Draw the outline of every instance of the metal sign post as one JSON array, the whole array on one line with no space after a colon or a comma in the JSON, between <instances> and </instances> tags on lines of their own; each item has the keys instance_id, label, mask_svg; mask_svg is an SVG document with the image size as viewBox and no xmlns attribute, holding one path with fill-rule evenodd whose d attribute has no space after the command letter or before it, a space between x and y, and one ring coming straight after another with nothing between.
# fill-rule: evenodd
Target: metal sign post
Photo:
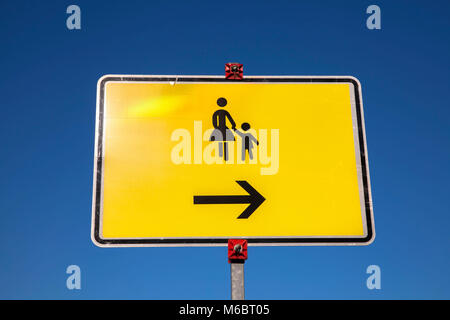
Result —
<instances>
[{"instance_id":1,"label":"metal sign post","mask_svg":"<svg viewBox=\"0 0 450 320\"><path fill-rule=\"evenodd\" d=\"M231 300L245 300L244 277L244 264L247 257L247 240L228 240L228 260L230 264L231 284ZM243 80L243 65L238 63L227 63L225 66L225 75L226 79L239 80Z\"/></svg>"},{"instance_id":2,"label":"metal sign post","mask_svg":"<svg viewBox=\"0 0 450 320\"><path fill-rule=\"evenodd\" d=\"M247 240L237 239L230 239L228 242L228 262L230 263L231 283L231 300L245 300L244 279L244 263L248 256L247 251Z\"/></svg>"},{"instance_id":3,"label":"metal sign post","mask_svg":"<svg viewBox=\"0 0 450 320\"><path fill-rule=\"evenodd\" d=\"M234 300L243 300L245 299L244 278L244 264L243 262L241 263L230 263L231 269L231 299Z\"/></svg>"}]
</instances>

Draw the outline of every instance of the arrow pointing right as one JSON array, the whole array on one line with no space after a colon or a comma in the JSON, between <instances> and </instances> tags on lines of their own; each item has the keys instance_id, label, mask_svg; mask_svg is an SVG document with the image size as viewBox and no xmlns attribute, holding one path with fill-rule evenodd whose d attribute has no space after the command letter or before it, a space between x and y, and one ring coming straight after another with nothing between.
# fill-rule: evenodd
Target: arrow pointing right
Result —
<instances>
[{"instance_id":1,"label":"arrow pointing right","mask_svg":"<svg viewBox=\"0 0 450 320\"><path fill-rule=\"evenodd\" d=\"M266 199L258 192L246 181L236 181L242 188L248 192L248 195L230 195L208 196L194 196L194 204L240 204L247 203L251 204L236 218L241 219L246 219L250 217L253 213Z\"/></svg>"}]
</instances>

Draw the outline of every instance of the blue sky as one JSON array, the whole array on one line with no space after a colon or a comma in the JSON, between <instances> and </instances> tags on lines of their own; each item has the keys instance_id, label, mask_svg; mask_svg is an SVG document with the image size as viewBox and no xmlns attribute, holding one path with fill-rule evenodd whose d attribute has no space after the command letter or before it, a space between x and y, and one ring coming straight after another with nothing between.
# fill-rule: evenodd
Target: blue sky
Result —
<instances>
[{"instance_id":1,"label":"blue sky","mask_svg":"<svg viewBox=\"0 0 450 320\"><path fill-rule=\"evenodd\" d=\"M244 64L247 75L354 75L362 82L366 129L377 238L369 247L251 247L246 265L246 298L251 299L450 299L449 205L450 185L450 152L449 57L450 3L446 1L226 1L20 1L1 1L0 8L1 69L0 166L0 299L228 299L230 295L229 272L225 248L126 248L104 249L95 247L90 239L96 83L102 74L186 74L223 75L224 62L237 61ZM372 264L380 265L382 274L382 290L367 290L365 269ZM366 9L372 3L381 7L382 30L368 30L365 25ZM71 31L66 28L66 7L71 4L79 5L82 13L81 30ZM82 290L66 289L66 266L78 264L82 272Z\"/></svg>"}]
</instances>

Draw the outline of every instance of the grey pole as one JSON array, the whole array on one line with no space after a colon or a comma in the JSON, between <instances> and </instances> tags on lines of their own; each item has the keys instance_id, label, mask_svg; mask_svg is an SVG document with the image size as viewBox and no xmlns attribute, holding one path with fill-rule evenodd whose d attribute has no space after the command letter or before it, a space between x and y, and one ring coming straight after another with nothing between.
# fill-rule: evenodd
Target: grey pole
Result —
<instances>
[{"instance_id":1,"label":"grey pole","mask_svg":"<svg viewBox=\"0 0 450 320\"><path fill-rule=\"evenodd\" d=\"M231 269L231 299L234 300L243 300L245 299L244 284L244 263L230 263Z\"/></svg>"}]
</instances>

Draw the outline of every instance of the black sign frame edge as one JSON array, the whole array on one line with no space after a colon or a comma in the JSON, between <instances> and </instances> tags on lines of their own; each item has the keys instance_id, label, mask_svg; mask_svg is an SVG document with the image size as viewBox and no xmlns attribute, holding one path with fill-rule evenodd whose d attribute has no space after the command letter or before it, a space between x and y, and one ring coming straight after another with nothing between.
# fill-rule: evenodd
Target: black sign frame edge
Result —
<instances>
[{"instance_id":1,"label":"black sign frame edge","mask_svg":"<svg viewBox=\"0 0 450 320\"><path fill-rule=\"evenodd\" d=\"M112 75L100 78L98 85L99 92L97 92L98 97L96 121L98 125L96 133L96 171L94 175L95 193L93 199L93 225L91 237L95 245L102 247L151 246L199 246L203 245L226 246L229 240L225 238L189 238L181 239L167 238L115 239L104 239L100 237L100 218L101 186L103 170L102 164L104 100L104 93L105 85L108 81L153 82L214 82L218 83L245 82L286 83L290 82L303 83L327 82L332 83L353 83L355 100L358 130L358 135L364 194L365 211L367 231L366 237L348 238L319 237L315 238L254 238L234 237L246 239L250 245L284 246L333 245L369 245L374 241L375 233L373 222L373 215L367 165L364 126L362 115L362 106L360 94L361 90L359 82L355 77L347 76L340 77L316 76L306 76L254 77L248 76L241 80L230 80L215 76L124 76Z\"/></svg>"}]
</instances>

